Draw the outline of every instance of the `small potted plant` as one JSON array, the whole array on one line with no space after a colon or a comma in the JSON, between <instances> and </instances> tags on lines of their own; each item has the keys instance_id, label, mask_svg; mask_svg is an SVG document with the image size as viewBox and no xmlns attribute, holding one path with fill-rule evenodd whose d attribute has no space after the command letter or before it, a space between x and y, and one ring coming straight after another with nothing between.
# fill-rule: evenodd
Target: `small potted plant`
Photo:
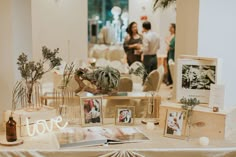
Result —
<instances>
[{"instance_id":1,"label":"small potted plant","mask_svg":"<svg viewBox=\"0 0 236 157\"><path fill-rule=\"evenodd\" d=\"M17 61L18 69L23 79L22 83L26 84L25 85L26 101L26 108L35 108L35 105L38 107L41 107L36 104L34 104L33 99L33 94L38 94L39 90L35 92L33 92L35 83L37 85L39 84L38 81L38 80L42 78L43 75L51 70L55 67L60 65L62 60L59 56L58 58L57 55L59 52L59 48L55 49L52 51L45 46L43 46L42 49L42 53L43 59L38 61L38 62L33 61L29 61L27 55L23 53L18 57ZM49 62L49 66L45 71L44 67L45 63L46 63ZM37 99L39 99L39 96L36 96Z\"/></svg>"}]
</instances>

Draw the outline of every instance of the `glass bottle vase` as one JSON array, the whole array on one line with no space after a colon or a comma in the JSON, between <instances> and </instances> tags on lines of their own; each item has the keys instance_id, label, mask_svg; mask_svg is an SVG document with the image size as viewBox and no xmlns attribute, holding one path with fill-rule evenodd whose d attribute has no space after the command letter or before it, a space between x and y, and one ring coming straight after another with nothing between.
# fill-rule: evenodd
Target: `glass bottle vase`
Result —
<instances>
[{"instance_id":1,"label":"glass bottle vase","mask_svg":"<svg viewBox=\"0 0 236 157\"><path fill-rule=\"evenodd\" d=\"M14 117L10 116L8 121L6 123L6 138L7 142L13 142L17 140L16 124L16 123L13 118Z\"/></svg>"}]
</instances>

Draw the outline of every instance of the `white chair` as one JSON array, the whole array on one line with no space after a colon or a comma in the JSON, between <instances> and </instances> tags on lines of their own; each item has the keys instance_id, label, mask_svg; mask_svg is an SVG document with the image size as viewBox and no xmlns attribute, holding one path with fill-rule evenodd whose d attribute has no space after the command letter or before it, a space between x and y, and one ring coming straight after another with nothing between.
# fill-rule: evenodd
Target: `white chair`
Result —
<instances>
[{"instance_id":1,"label":"white chair","mask_svg":"<svg viewBox=\"0 0 236 157\"><path fill-rule=\"evenodd\" d=\"M144 64L138 61L136 61L129 66L129 71L133 70L133 71L137 70L137 68L144 66L142 65ZM138 84L142 84L142 81L144 79L139 76L134 75L132 74L131 76L134 83Z\"/></svg>"},{"instance_id":2,"label":"white chair","mask_svg":"<svg viewBox=\"0 0 236 157\"><path fill-rule=\"evenodd\" d=\"M159 74L158 70L154 70L150 73L149 74L146 79L143 86L143 90L144 92L151 91L156 91L158 86L159 78Z\"/></svg>"},{"instance_id":3,"label":"white chair","mask_svg":"<svg viewBox=\"0 0 236 157\"><path fill-rule=\"evenodd\" d=\"M159 90L164 77L164 68L163 66L159 66L159 68L155 70L152 71L147 77L147 78L144 83L143 90L144 91L156 91L158 92Z\"/></svg>"},{"instance_id":4,"label":"white chair","mask_svg":"<svg viewBox=\"0 0 236 157\"><path fill-rule=\"evenodd\" d=\"M174 73L175 63L171 58L168 62L168 63L170 69L170 73L172 80L173 82L174 80L174 76L175 78Z\"/></svg>"},{"instance_id":5,"label":"white chair","mask_svg":"<svg viewBox=\"0 0 236 157\"><path fill-rule=\"evenodd\" d=\"M120 46L111 46L109 49L108 53L107 54L108 60L113 61L115 60L122 61L122 60L124 57L125 53L122 47Z\"/></svg>"},{"instance_id":6,"label":"white chair","mask_svg":"<svg viewBox=\"0 0 236 157\"><path fill-rule=\"evenodd\" d=\"M158 67L157 72L159 73L159 77L158 84L156 90L158 92L163 81L164 75L164 66L162 65Z\"/></svg>"},{"instance_id":7,"label":"white chair","mask_svg":"<svg viewBox=\"0 0 236 157\"><path fill-rule=\"evenodd\" d=\"M135 70L141 66L143 66L143 63L139 62L140 61L136 61L130 65L129 69L134 69Z\"/></svg>"},{"instance_id":8,"label":"white chair","mask_svg":"<svg viewBox=\"0 0 236 157\"><path fill-rule=\"evenodd\" d=\"M109 66L114 68L118 70L119 72L121 67L122 67L122 63L120 61L116 60L112 61L110 61Z\"/></svg>"},{"instance_id":9,"label":"white chair","mask_svg":"<svg viewBox=\"0 0 236 157\"><path fill-rule=\"evenodd\" d=\"M100 58L106 58L107 53L108 49L108 47L107 46L102 44L103 45L94 45L91 49L89 53L89 57L92 57L97 59Z\"/></svg>"},{"instance_id":10,"label":"white chair","mask_svg":"<svg viewBox=\"0 0 236 157\"><path fill-rule=\"evenodd\" d=\"M131 92L133 89L133 84L132 79L131 79L127 77L121 77L119 81L118 90L120 92Z\"/></svg>"},{"instance_id":11,"label":"white chair","mask_svg":"<svg viewBox=\"0 0 236 157\"><path fill-rule=\"evenodd\" d=\"M111 63L109 61L104 58L99 58L98 60L97 58L96 65L96 66L103 67L107 66Z\"/></svg>"}]
</instances>

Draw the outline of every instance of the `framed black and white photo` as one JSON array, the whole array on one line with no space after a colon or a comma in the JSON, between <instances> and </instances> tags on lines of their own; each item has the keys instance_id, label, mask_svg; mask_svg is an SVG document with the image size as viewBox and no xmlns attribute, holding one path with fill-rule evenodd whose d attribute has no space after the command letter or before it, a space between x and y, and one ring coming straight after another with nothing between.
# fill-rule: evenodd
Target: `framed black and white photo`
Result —
<instances>
[{"instance_id":1,"label":"framed black and white photo","mask_svg":"<svg viewBox=\"0 0 236 157\"><path fill-rule=\"evenodd\" d=\"M186 122L186 111L184 110L180 110L168 109L167 111L165 127L164 132L164 136L174 138L183 139L185 138Z\"/></svg>"},{"instance_id":2,"label":"framed black and white photo","mask_svg":"<svg viewBox=\"0 0 236 157\"><path fill-rule=\"evenodd\" d=\"M120 125L133 125L134 123L135 111L135 107L133 106L116 106L116 113L115 120L115 124Z\"/></svg>"},{"instance_id":3,"label":"framed black and white photo","mask_svg":"<svg viewBox=\"0 0 236 157\"><path fill-rule=\"evenodd\" d=\"M81 115L82 125L87 126L102 125L103 121L102 110L102 97L94 96L92 97L81 97L80 101L81 111Z\"/></svg>"},{"instance_id":4,"label":"framed black and white photo","mask_svg":"<svg viewBox=\"0 0 236 157\"><path fill-rule=\"evenodd\" d=\"M177 72L177 93L176 97L179 102L182 97L189 98L197 98L200 102L201 103L209 103L209 99L210 91L211 84L216 84L221 81L220 80L220 60L216 58L209 58L193 56L182 56L178 59Z\"/></svg>"}]
</instances>

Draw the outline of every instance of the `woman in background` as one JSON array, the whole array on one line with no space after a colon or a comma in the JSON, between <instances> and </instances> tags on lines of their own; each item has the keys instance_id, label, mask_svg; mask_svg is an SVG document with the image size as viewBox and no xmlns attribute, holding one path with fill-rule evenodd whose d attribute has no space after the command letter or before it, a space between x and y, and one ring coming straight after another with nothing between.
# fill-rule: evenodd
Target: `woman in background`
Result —
<instances>
[{"instance_id":1,"label":"woman in background","mask_svg":"<svg viewBox=\"0 0 236 157\"><path fill-rule=\"evenodd\" d=\"M125 39L123 46L126 53L128 65L130 66L133 62L138 61L142 62L141 61L141 55L140 46L142 43L142 39L140 34L138 33L137 24L136 22L131 22L126 30L127 34L128 33Z\"/></svg>"},{"instance_id":2,"label":"woman in background","mask_svg":"<svg viewBox=\"0 0 236 157\"><path fill-rule=\"evenodd\" d=\"M170 62L168 61L172 59L174 62L175 56L175 38L176 26L173 22L172 24L171 22L169 30L170 31L170 35L168 39L166 39L166 44L168 45L167 50L167 64L168 68L167 77L166 85L170 85L173 84L173 80L171 79L173 79L170 74L170 68L168 63Z\"/></svg>"}]
</instances>

